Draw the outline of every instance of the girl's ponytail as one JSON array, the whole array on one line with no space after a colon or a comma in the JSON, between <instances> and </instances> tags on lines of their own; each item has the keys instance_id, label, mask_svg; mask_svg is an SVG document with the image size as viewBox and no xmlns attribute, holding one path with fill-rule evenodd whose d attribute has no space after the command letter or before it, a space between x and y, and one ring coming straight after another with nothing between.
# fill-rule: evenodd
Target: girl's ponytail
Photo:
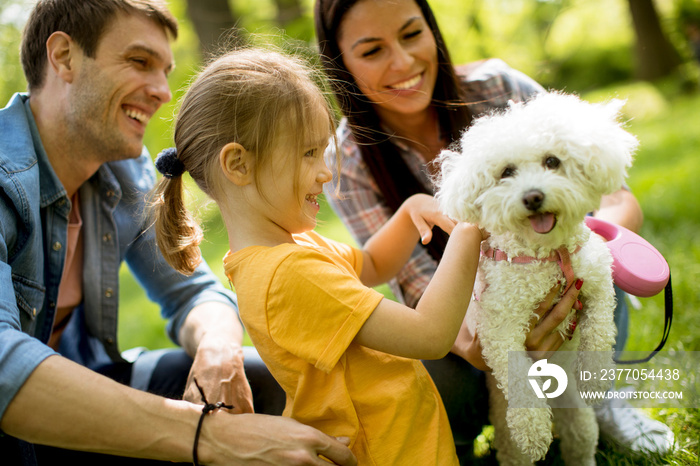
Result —
<instances>
[{"instance_id":1,"label":"girl's ponytail","mask_svg":"<svg viewBox=\"0 0 700 466\"><path fill-rule=\"evenodd\" d=\"M163 176L153 193L152 206L152 213L154 218L157 243L165 259L174 269L186 275L191 275L202 260L201 253L199 246L203 237L202 229L197 221L188 210L185 204L183 193L184 189L182 175L186 170L175 149L171 148L161 152L156 159L155 166Z\"/></svg>"}]
</instances>

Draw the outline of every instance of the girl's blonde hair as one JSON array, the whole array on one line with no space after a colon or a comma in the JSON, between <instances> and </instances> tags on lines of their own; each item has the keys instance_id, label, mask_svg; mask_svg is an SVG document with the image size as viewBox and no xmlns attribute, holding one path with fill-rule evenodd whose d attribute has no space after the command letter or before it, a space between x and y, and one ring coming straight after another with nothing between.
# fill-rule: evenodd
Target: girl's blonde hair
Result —
<instances>
[{"instance_id":1,"label":"girl's blonde hair","mask_svg":"<svg viewBox=\"0 0 700 466\"><path fill-rule=\"evenodd\" d=\"M178 158L202 191L216 201L221 194L222 177L219 162L220 151L227 144L233 142L241 144L254 158L255 167L259 167L269 162L269 157L279 139L280 131L291 131L297 146L289 148L289 153L300 153L314 126L309 121L318 121L318 112L321 108L329 122L329 136L334 134L335 125L332 111L325 94L319 89L321 74L300 59L283 53L257 48L235 50L220 57L204 68L195 79L184 97L176 119L174 137ZM203 235L200 225L186 207L183 196L183 181L181 176L162 177L154 191L153 211L158 245L167 262L183 274L190 275L201 261L199 246ZM260 169L255 169L256 186Z\"/></svg>"}]
</instances>

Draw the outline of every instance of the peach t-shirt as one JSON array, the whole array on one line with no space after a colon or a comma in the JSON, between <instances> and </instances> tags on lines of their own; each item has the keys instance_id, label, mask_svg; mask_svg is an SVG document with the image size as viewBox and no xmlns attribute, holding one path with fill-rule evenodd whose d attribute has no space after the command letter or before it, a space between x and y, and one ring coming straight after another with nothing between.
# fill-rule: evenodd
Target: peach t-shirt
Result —
<instances>
[{"instance_id":1,"label":"peach t-shirt","mask_svg":"<svg viewBox=\"0 0 700 466\"><path fill-rule=\"evenodd\" d=\"M56 314L54 320L53 330L48 345L57 351L64 328L70 319L73 309L81 303L83 295L82 275L83 267L82 219L80 213L79 196L77 192L71 199L71 208L68 227L66 245L66 257L58 294Z\"/></svg>"}]
</instances>

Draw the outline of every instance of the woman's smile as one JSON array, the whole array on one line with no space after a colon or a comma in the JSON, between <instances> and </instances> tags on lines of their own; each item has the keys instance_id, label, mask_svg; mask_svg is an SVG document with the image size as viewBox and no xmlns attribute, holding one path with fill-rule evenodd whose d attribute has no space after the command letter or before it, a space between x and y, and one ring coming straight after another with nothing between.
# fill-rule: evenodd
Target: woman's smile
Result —
<instances>
[{"instance_id":1,"label":"woman's smile","mask_svg":"<svg viewBox=\"0 0 700 466\"><path fill-rule=\"evenodd\" d=\"M422 83L424 73L419 73L413 77L395 84L388 86L390 89L402 91L403 90L414 90L420 88L420 84Z\"/></svg>"},{"instance_id":2,"label":"woman's smile","mask_svg":"<svg viewBox=\"0 0 700 466\"><path fill-rule=\"evenodd\" d=\"M403 115L411 115L425 112L431 104L438 70L437 47L435 39L418 5L412 0L398 0L391 2L362 1L354 4L346 14L341 22L338 35L338 43L345 65L354 78L359 89L376 107L378 112L387 112Z\"/></svg>"}]
</instances>

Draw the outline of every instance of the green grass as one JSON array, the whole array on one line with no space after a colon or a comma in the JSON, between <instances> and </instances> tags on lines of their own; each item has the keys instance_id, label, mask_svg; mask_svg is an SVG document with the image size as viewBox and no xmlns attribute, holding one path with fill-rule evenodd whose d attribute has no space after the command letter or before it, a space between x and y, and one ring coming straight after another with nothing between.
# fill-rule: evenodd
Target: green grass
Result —
<instances>
[{"instance_id":1,"label":"green grass","mask_svg":"<svg viewBox=\"0 0 700 466\"><path fill-rule=\"evenodd\" d=\"M658 248L670 264L673 277L675 312L671 334L665 350L700 351L700 337L695 312L700 306L700 227L700 111L700 94L688 95L648 84L632 84L598 91L583 97L594 100L617 96L627 99L626 116L631 119L628 129L640 139L640 147L630 174L629 185L639 200L646 216L641 234ZM677 450L663 457L635 457L602 442L597 458L598 464L629 465L647 464L698 465L700 418L697 409L645 409L649 415L668 424L676 435ZM148 301L130 276L127 269L122 270L120 338L122 349L137 346L155 348L172 345L164 334L164 325L154 305ZM660 296L642 299L642 309L632 309L630 319L630 338L626 349L632 351L649 351L660 340L663 326L663 302ZM227 248L226 233L214 209L208 209L202 214L206 230L206 240L202 247L204 256L221 279L226 284L220 261ZM347 232L327 206L323 204L319 232L340 241L353 242ZM488 434L477 445L485 460L491 459ZM560 460L551 456L542 464L559 464Z\"/></svg>"}]
</instances>

